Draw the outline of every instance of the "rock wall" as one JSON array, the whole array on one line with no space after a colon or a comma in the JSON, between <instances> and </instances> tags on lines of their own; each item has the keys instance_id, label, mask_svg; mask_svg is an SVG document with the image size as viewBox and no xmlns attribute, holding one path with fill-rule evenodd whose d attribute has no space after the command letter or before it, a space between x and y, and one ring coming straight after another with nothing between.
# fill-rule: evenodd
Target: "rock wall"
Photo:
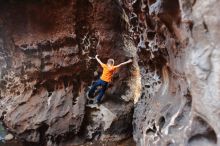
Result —
<instances>
[{"instance_id":1,"label":"rock wall","mask_svg":"<svg viewBox=\"0 0 220 146\"><path fill-rule=\"evenodd\" d=\"M133 99L139 92L133 92L137 87L138 83L136 79L139 76L131 76L131 72L138 68L137 62L121 68L115 76L113 84L111 84L107 93L101 106L95 106L87 104L86 93L89 86L99 77L101 69L94 58L97 52L104 62L110 57L114 58L117 64L130 58L136 56L136 48L132 45L132 41L123 36L126 31L127 22L123 16L123 9L119 7L117 1L106 0L104 1L73 0L37 1L27 1L0 1L0 61L0 85L1 104L0 111L2 119L6 127L20 139L27 142L50 145L62 143L66 143L79 144L85 141L118 141L130 137L132 132Z\"/></svg>"},{"instance_id":2,"label":"rock wall","mask_svg":"<svg viewBox=\"0 0 220 146\"><path fill-rule=\"evenodd\" d=\"M5 126L19 138L27 142L32 142L44 145L65 144L80 144L86 141L101 141L105 142L112 141L117 141L127 138L133 134L133 138L138 146L199 146L219 146L219 124L218 83L219 85L218 68L219 27L218 8L220 4L218 0L203 1L183 0L59 0L49 1L45 0L37 1L7 1L0 0L0 104L0 113ZM114 77L101 106L89 105L86 96L87 89L98 77L101 71L93 57L98 53L104 62L109 58L114 58L117 64L133 57L133 64L120 68ZM92 143L97 146L99 143Z\"/></svg>"},{"instance_id":3,"label":"rock wall","mask_svg":"<svg viewBox=\"0 0 220 146\"><path fill-rule=\"evenodd\" d=\"M142 80L142 94L135 106L133 125L134 131L134 138L138 145L144 146L148 145L153 146L162 146L166 145L173 146L199 146L197 145L212 146L219 145L219 116L217 112L219 108L218 99L218 48L219 32L216 31L219 27L218 11L219 1L206 1L174 0L170 1L166 0L134 1L128 4L127 8L129 9L128 14L130 14L130 22L134 24L131 28L135 28L134 34L138 36L136 44L140 53L138 53Z\"/></svg>"}]
</instances>

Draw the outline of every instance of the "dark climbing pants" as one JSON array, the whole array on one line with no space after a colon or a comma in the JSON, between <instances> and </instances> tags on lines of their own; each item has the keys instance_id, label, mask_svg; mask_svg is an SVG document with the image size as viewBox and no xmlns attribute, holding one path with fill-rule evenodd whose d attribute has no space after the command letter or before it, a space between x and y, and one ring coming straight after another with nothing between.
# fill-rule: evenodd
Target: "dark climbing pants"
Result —
<instances>
[{"instance_id":1,"label":"dark climbing pants","mask_svg":"<svg viewBox=\"0 0 220 146\"><path fill-rule=\"evenodd\" d=\"M100 102L108 86L108 82L102 81L104 80L99 79L98 81L93 84L90 90L88 95L89 97L93 97L96 90L98 86L101 86L101 89L99 89L98 94L96 98L97 101Z\"/></svg>"}]
</instances>

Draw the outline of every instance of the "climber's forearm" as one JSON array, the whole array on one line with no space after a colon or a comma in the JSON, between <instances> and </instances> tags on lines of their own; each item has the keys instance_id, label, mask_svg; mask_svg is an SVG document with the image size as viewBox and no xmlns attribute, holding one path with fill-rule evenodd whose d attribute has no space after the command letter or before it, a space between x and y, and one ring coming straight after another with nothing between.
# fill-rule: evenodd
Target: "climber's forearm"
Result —
<instances>
[{"instance_id":1,"label":"climber's forearm","mask_svg":"<svg viewBox=\"0 0 220 146\"><path fill-rule=\"evenodd\" d=\"M98 55L95 56L95 57L99 64L102 65L103 63L98 57Z\"/></svg>"},{"instance_id":2,"label":"climber's forearm","mask_svg":"<svg viewBox=\"0 0 220 146\"><path fill-rule=\"evenodd\" d=\"M119 67L127 64L132 62L131 58L130 60L129 60L118 65L115 67Z\"/></svg>"},{"instance_id":3,"label":"climber's forearm","mask_svg":"<svg viewBox=\"0 0 220 146\"><path fill-rule=\"evenodd\" d=\"M125 65L131 62L129 59L128 61L121 63L121 65Z\"/></svg>"}]
</instances>

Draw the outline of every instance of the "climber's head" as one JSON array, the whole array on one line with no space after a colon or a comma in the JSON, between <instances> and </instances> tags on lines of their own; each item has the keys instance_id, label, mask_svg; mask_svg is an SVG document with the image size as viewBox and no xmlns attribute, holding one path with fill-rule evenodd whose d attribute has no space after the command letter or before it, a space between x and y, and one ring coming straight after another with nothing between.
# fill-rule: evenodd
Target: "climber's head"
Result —
<instances>
[{"instance_id":1,"label":"climber's head","mask_svg":"<svg viewBox=\"0 0 220 146\"><path fill-rule=\"evenodd\" d=\"M112 59L108 59L107 64L108 65L113 66L114 64L114 60Z\"/></svg>"}]
</instances>

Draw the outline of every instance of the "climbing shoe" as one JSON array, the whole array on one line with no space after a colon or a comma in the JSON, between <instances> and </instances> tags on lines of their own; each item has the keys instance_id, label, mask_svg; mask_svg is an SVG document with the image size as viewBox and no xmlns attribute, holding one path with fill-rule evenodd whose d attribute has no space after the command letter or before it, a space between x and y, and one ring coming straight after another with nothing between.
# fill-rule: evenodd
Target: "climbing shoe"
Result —
<instances>
[{"instance_id":1,"label":"climbing shoe","mask_svg":"<svg viewBox=\"0 0 220 146\"><path fill-rule=\"evenodd\" d=\"M93 104L100 104L100 101L96 100L95 101L94 99Z\"/></svg>"}]
</instances>

